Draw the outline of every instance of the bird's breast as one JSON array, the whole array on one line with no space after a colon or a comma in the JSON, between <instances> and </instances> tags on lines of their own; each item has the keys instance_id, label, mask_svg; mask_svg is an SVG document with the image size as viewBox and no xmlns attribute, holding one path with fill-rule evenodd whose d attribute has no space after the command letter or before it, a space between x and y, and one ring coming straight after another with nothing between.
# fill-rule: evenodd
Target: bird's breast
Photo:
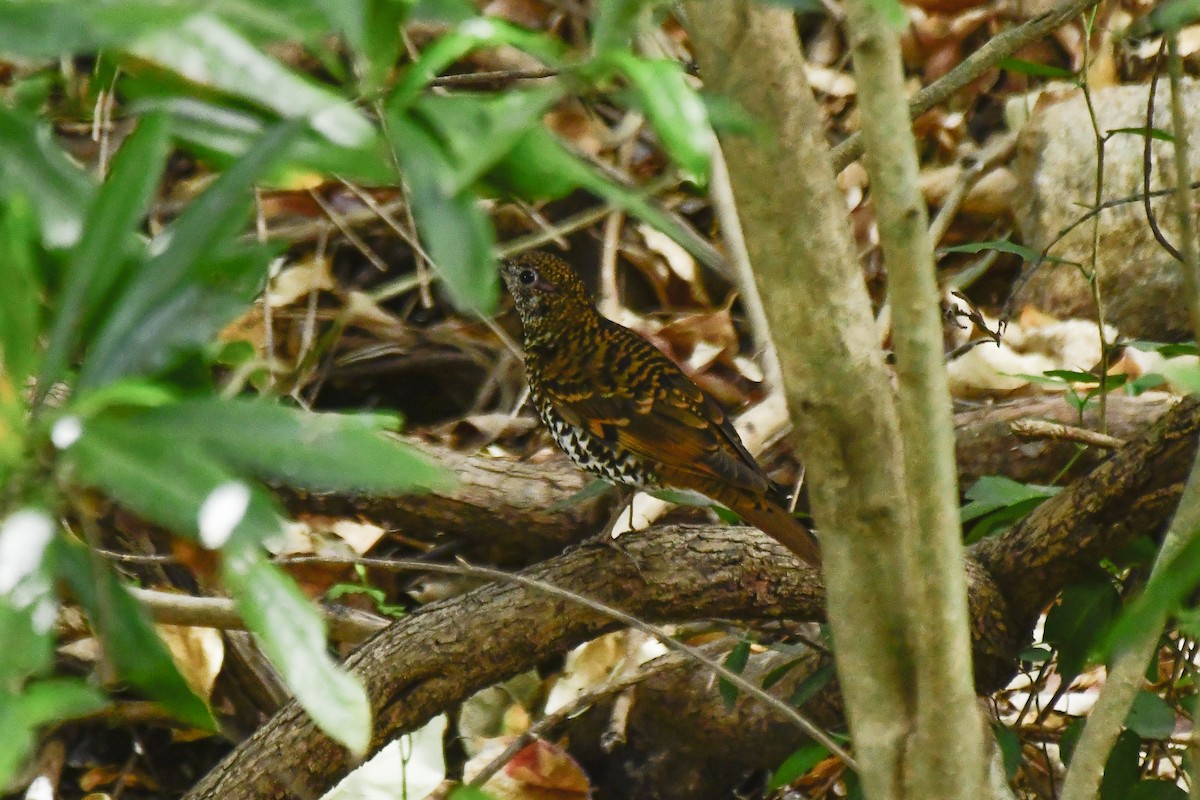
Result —
<instances>
[{"instance_id":1,"label":"bird's breast","mask_svg":"<svg viewBox=\"0 0 1200 800\"><path fill-rule=\"evenodd\" d=\"M559 448L564 451L576 466L609 482L629 486L638 489L659 488L660 484L653 470L634 454L590 434L585 430L568 422L560 415L555 412L551 404L544 402L538 404L539 414Z\"/></svg>"}]
</instances>

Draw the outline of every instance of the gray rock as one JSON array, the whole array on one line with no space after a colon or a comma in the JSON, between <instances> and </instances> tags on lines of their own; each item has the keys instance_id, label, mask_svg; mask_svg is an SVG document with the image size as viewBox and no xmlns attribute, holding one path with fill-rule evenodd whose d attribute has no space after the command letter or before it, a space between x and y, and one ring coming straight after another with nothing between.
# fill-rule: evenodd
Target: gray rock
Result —
<instances>
[{"instance_id":1,"label":"gray rock","mask_svg":"<svg viewBox=\"0 0 1200 800\"><path fill-rule=\"evenodd\" d=\"M1082 91L1072 87L1047 89L1038 97L1021 131L1014 167L1019 187L1014 210L1023 243L1039 251L1064 229L1093 206L1096 168L1096 141ZM1107 321L1128 337L1168 340L1192 337L1181 265L1154 239L1140 200L1101 211L1097 266ZM1060 318L1097 316L1091 293L1079 267L1046 262L1035 274L1019 299L1020 305L1031 304ZM1104 201L1141 194L1142 189L1143 137L1135 134L1115 134L1105 143ZM1100 132L1144 126L1149 84L1107 88L1092 92ZM1200 82L1185 79L1183 104L1188 120L1192 181L1200 181ZM1051 250L1052 255L1086 265L1091 263L1093 227L1090 220L1078 226ZM1151 190L1174 187L1173 151L1170 142L1152 141ZM1170 197L1162 197L1152 203L1160 229L1177 248L1180 231ZM1154 127L1170 131L1170 86L1163 76L1156 95Z\"/></svg>"}]
</instances>

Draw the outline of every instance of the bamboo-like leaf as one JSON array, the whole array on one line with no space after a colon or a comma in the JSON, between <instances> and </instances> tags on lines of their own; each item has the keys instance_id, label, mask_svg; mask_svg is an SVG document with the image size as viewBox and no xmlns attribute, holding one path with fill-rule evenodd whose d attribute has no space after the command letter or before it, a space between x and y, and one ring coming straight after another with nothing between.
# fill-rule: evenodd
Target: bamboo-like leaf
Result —
<instances>
[{"instance_id":1,"label":"bamboo-like leaf","mask_svg":"<svg viewBox=\"0 0 1200 800\"><path fill-rule=\"evenodd\" d=\"M63 572L74 594L86 611L92 626L103 642L105 654L121 677L139 688L187 724L207 730L215 729L215 723L203 700L193 693L173 662L166 646L158 636L145 612L107 565L98 561L82 546L62 541L59 554Z\"/></svg>"},{"instance_id":2,"label":"bamboo-like leaf","mask_svg":"<svg viewBox=\"0 0 1200 800\"><path fill-rule=\"evenodd\" d=\"M454 484L450 476L425 457L396 439L388 438L382 431L396 427L396 419L385 415L312 413L264 401L205 398L179 402L147 410L129 419L141 431L195 444L213 457L246 472L314 490L358 492L381 494L447 489Z\"/></svg>"},{"instance_id":3,"label":"bamboo-like leaf","mask_svg":"<svg viewBox=\"0 0 1200 800\"><path fill-rule=\"evenodd\" d=\"M100 190L87 213L82 234L72 253L62 286L42 372L38 382L39 399L43 398L60 377L72 350L77 346L84 317L101 315L101 303L121 280L126 248L155 194L169 148L167 121L162 115L152 115L143 118L113 159L108 178Z\"/></svg>"},{"instance_id":4,"label":"bamboo-like leaf","mask_svg":"<svg viewBox=\"0 0 1200 800\"><path fill-rule=\"evenodd\" d=\"M96 192L96 183L64 153L55 140L48 124L0 104L0 184L7 192L22 192L36 209L44 244L50 248L71 247L81 234L85 212Z\"/></svg>"},{"instance_id":5,"label":"bamboo-like leaf","mask_svg":"<svg viewBox=\"0 0 1200 800\"><path fill-rule=\"evenodd\" d=\"M222 559L222 576L250 630L255 633L264 651L300 704L324 732L341 742L357 755L364 753L370 740L371 728L371 711L364 689L356 679L336 666L328 655L324 620L291 579L264 559L256 548L233 546Z\"/></svg>"},{"instance_id":6,"label":"bamboo-like leaf","mask_svg":"<svg viewBox=\"0 0 1200 800\"><path fill-rule=\"evenodd\" d=\"M193 82L254 103L287 118L303 118L332 142L349 147L361 146L371 141L377 133L370 121L342 96L293 71L268 55L220 19L200 13L175 28L154 33L130 45L126 50L130 55L172 71Z\"/></svg>"}]
</instances>

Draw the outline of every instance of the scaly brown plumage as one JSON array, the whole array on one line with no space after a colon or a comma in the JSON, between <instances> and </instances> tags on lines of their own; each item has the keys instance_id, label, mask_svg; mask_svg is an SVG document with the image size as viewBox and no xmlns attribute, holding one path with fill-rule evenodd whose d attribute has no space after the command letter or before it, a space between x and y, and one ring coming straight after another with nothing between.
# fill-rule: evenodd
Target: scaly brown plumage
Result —
<instances>
[{"instance_id":1,"label":"scaly brown plumage","mask_svg":"<svg viewBox=\"0 0 1200 800\"><path fill-rule=\"evenodd\" d=\"M600 315L591 304L581 281L564 261L546 253L534 251L518 255L502 265L502 276L512 295L523 324L527 374L533 403L558 444L578 466L609 481L641 489L670 488L695 491L727 507L780 542L809 564L819 565L819 550L812 532L787 512L777 489L745 447L723 410L658 349L634 332Z\"/></svg>"}]
</instances>

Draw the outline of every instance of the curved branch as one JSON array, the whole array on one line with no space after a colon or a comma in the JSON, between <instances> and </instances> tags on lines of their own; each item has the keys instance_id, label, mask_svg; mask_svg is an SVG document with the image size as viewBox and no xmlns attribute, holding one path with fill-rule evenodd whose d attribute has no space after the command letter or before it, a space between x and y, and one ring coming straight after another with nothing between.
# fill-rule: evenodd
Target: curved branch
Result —
<instances>
[{"instance_id":1,"label":"curved branch","mask_svg":"<svg viewBox=\"0 0 1200 800\"><path fill-rule=\"evenodd\" d=\"M1200 398L1188 398L1089 475L1055 497L1006 535L979 543L967 551L978 688L986 692L1005 680L1033 617L1069 579L1143 533L1160 529L1168 520L1195 452L1200 424ZM592 610L518 586L490 584L467 594L423 608L365 643L347 661L364 681L377 714L373 749L474 693L614 627L612 622ZM621 557L600 544L587 544L527 571L526 575L596 599L648 620L676 621L722 617L747 620L822 618L823 589L815 573L759 532L747 528L666 526L621 538L633 559ZM351 768L341 747L319 733L298 706L290 703L194 788L189 799L317 796Z\"/></svg>"}]
</instances>

